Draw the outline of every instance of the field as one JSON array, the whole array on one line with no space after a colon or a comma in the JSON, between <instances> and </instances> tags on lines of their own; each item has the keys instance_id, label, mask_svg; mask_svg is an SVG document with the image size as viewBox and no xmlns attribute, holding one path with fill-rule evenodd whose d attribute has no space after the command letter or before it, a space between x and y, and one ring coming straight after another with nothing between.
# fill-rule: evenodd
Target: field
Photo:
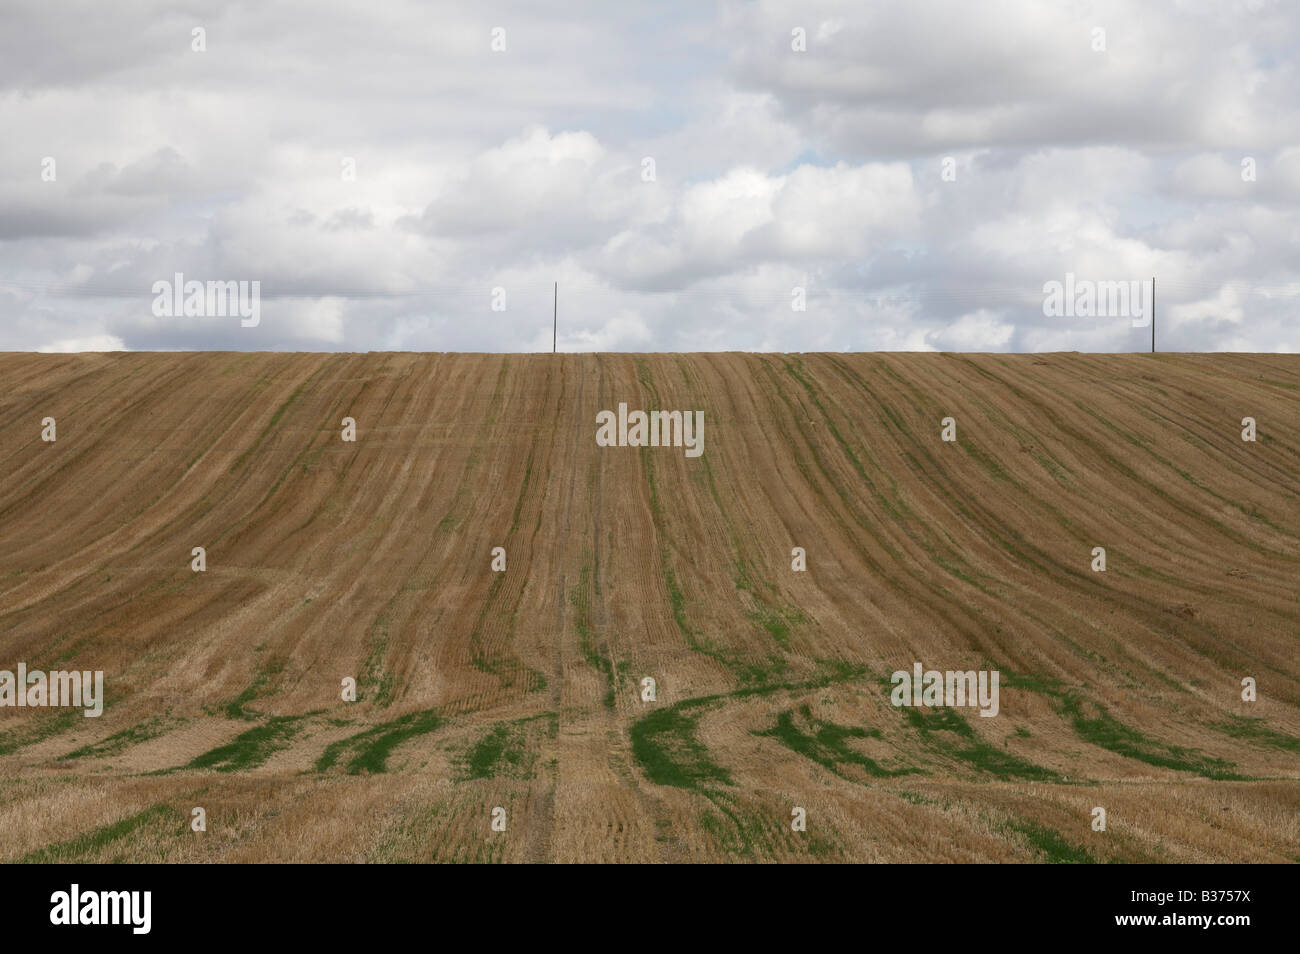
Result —
<instances>
[{"instance_id":1,"label":"field","mask_svg":"<svg viewBox=\"0 0 1300 954\"><path fill-rule=\"evenodd\" d=\"M0 708L0 861L435 861L1300 862L1300 358L1277 355L540 355L0 354L0 668L103 670L107 702L99 719L70 708ZM704 454L692 459L679 448L597 447L595 415L623 402L633 409L704 410ZM890 673L920 664L936 670L999 670L1000 712L891 706ZM1242 418L1257 420L1258 440L1242 440ZM792 548L805 548L807 571L792 571ZM941 441L942 418L954 418L957 440ZM806 810L807 831L791 830L793 808ZM343 417L356 419L356 441L341 439ZM191 569L193 547L206 548L206 570ZM506 548L505 572L492 570L493 547ZM57 420L56 440L41 440L44 417ZM340 697L346 677L357 680L357 701ZM205 809L206 831L191 830L193 808ZM1258 699L1242 700L1244 677L1256 680ZM1106 549L1106 571L1091 569L1096 546Z\"/></svg>"}]
</instances>

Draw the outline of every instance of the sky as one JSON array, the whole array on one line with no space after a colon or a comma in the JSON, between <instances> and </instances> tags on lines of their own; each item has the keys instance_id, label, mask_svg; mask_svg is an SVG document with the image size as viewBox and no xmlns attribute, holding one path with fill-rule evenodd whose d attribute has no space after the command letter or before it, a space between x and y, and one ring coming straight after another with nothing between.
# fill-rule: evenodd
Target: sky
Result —
<instances>
[{"instance_id":1,"label":"sky","mask_svg":"<svg viewBox=\"0 0 1300 954\"><path fill-rule=\"evenodd\" d=\"M5 0L0 15L0 350L551 351L555 307L559 351L1137 351L1151 348L1149 325L1099 305L1059 315L1046 306L1050 283L1156 283L1156 346L1163 351L1300 352L1300 3L1263 0L1124 2L1070 0L604 3L231 2ZM228 314L167 314L157 289L180 273L184 282L245 282L259 294L256 324Z\"/></svg>"}]
</instances>

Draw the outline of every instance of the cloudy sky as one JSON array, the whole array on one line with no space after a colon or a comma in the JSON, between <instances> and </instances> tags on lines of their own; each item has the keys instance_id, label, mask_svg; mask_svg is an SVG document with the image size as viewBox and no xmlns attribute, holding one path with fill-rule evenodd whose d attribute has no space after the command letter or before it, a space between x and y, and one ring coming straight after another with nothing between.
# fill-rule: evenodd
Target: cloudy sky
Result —
<instances>
[{"instance_id":1,"label":"cloudy sky","mask_svg":"<svg viewBox=\"0 0 1300 954\"><path fill-rule=\"evenodd\" d=\"M1125 316L1045 316L1044 285L1072 273L1081 281L1156 281L1160 350L1300 351L1300 5L1293 0L760 2L549 3L233 2L5 0L0 15L0 350L313 350L550 351L553 282L558 282L560 351L834 350L1125 351L1148 349L1151 333ZM260 281L260 318L155 315L154 285L179 273L191 281Z\"/></svg>"}]
</instances>

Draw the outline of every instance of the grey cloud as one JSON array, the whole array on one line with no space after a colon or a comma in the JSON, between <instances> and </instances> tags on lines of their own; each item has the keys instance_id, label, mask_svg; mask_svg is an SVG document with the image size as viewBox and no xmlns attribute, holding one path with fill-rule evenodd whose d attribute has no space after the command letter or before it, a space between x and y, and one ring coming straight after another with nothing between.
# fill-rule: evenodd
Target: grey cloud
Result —
<instances>
[{"instance_id":1,"label":"grey cloud","mask_svg":"<svg viewBox=\"0 0 1300 954\"><path fill-rule=\"evenodd\" d=\"M998 0L982 3L739 2L612 5L571 0L553 5L297 4L47 3L17 0L0 13L0 348L548 349L552 281L559 280L562 349L1134 349L1144 342L1124 321L1056 321L1042 315L1042 284L1069 271L1103 280L1160 276L1163 342L1170 348L1296 350L1300 275L1300 108L1295 97L1300 10L1270 0L1166 5ZM200 280L261 280L264 320L256 330L212 319L156 319L149 310L151 283L179 272ZM59 180L40 182L41 157L57 157ZM510 294L506 312L491 311L489 292L500 285ZM191 27L207 29L208 52L190 51ZM507 52L489 50L491 27L506 28ZM807 287L807 312L791 311L792 287ZM807 53L789 49L794 26L807 29ZM1089 48L1094 26L1106 29L1106 52ZM1256 160L1256 182L1240 178L1244 156ZM641 180L642 158L655 159L656 181ZM340 176L343 158L356 159L355 181ZM950 156L958 177L941 176Z\"/></svg>"}]
</instances>

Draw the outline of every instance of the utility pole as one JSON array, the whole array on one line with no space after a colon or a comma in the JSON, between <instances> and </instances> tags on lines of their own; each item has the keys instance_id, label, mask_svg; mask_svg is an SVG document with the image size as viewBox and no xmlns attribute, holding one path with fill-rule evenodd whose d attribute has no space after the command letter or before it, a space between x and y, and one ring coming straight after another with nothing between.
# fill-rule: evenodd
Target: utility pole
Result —
<instances>
[{"instance_id":1,"label":"utility pole","mask_svg":"<svg viewBox=\"0 0 1300 954\"><path fill-rule=\"evenodd\" d=\"M553 354L556 353L556 345L558 321L558 281L554 282L553 301Z\"/></svg>"},{"instance_id":2,"label":"utility pole","mask_svg":"<svg viewBox=\"0 0 1300 954\"><path fill-rule=\"evenodd\" d=\"M1156 276L1151 276L1151 354L1156 354Z\"/></svg>"}]
</instances>

